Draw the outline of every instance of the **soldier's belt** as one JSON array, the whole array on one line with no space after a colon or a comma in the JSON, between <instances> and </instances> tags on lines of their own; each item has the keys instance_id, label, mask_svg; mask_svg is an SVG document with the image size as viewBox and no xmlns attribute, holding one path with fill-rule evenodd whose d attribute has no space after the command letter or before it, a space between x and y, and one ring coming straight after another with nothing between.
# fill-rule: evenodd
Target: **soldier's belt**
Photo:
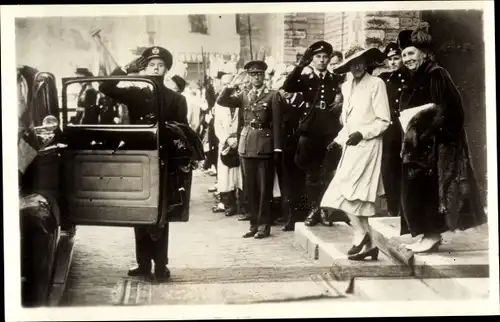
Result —
<instances>
[{"instance_id":1,"label":"soldier's belt","mask_svg":"<svg viewBox=\"0 0 500 322\"><path fill-rule=\"evenodd\" d=\"M313 105L309 104L311 103L306 103L306 105L308 108L312 106L313 108L317 108L323 110L325 110L328 106L327 102L325 101L321 101L317 102Z\"/></svg>"},{"instance_id":2,"label":"soldier's belt","mask_svg":"<svg viewBox=\"0 0 500 322\"><path fill-rule=\"evenodd\" d=\"M270 125L269 124L265 124L254 122L250 122L248 125L250 128L259 130L266 129L270 129Z\"/></svg>"}]
</instances>

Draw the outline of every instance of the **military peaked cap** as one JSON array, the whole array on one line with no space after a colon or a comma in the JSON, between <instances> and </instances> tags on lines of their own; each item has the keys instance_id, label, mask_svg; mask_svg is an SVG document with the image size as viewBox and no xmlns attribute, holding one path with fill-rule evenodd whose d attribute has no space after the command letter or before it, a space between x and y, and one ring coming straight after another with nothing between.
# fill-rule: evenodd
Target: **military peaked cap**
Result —
<instances>
[{"instance_id":1,"label":"military peaked cap","mask_svg":"<svg viewBox=\"0 0 500 322\"><path fill-rule=\"evenodd\" d=\"M384 54L386 58L389 58L396 55L401 55L401 51L396 43L392 42L385 47Z\"/></svg>"},{"instance_id":2,"label":"military peaked cap","mask_svg":"<svg viewBox=\"0 0 500 322\"><path fill-rule=\"evenodd\" d=\"M264 72L266 71L268 67L266 63L263 61L257 60L253 60L255 61L251 61L245 64L244 69L248 72Z\"/></svg>"},{"instance_id":3,"label":"military peaked cap","mask_svg":"<svg viewBox=\"0 0 500 322\"><path fill-rule=\"evenodd\" d=\"M173 57L171 53L166 49L162 47L156 46L155 46L147 48L143 53L142 56L148 61L154 58L159 58L163 60L166 66L166 68L170 70L172 66L173 62Z\"/></svg>"},{"instance_id":4,"label":"military peaked cap","mask_svg":"<svg viewBox=\"0 0 500 322\"><path fill-rule=\"evenodd\" d=\"M328 56L332 55L333 51L333 49L332 45L327 42L323 41L320 41L313 43L309 48L312 55L316 54L320 52L325 52Z\"/></svg>"}]
</instances>

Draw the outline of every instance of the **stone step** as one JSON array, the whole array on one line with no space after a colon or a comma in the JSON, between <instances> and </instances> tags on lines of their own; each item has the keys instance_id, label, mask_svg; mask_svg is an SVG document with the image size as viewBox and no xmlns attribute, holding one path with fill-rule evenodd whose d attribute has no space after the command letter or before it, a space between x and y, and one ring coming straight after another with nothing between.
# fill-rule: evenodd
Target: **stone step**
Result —
<instances>
[{"instance_id":1,"label":"stone step","mask_svg":"<svg viewBox=\"0 0 500 322\"><path fill-rule=\"evenodd\" d=\"M444 298L420 280L416 278L395 278L389 277L369 278L359 277L354 279L352 286L352 293L357 299L362 300L391 301L414 301L423 300L427 301L438 300L443 300Z\"/></svg>"},{"instance_id":2,"label":"stone step","mask_svg":"<svg viewBox=\"0 0 500 322\"><path fill-rule=\"evenodd\" d=\"M488 226L486 225L464 231L448 232L442 234L443 243L436 252L428 253L414 254L402 246L405 243L411 243L414 239L409 235L400 236L400 218L394 217L385 217L383 218L373 218L369 221L373 229L374 242L380 249L385 254L395 260L412 267L413 273L417 278L489 278Z\"/></svg>"},{"instance_id":3,"label":"stone step","mask_svg":"<svg viewBox=\"0 0 500 322\"><path fill-rule=\"evenodd\" d=\"M488 299L490 292L490 278L426 278L421 281L430 288L445 298L451 300Z\"/></svg>"},{"instance_id":4,"label":"stone step","mask_svg":"<svg viewBox=\"0 0 500 322\"><path fill-rule=\"evenodd\" d=\"M307 257L318 262L322 266L330 267L331 274L338 282L345 282L347 293L355 292L356 283L377 285L387 283L384 291L390 293L384 296L391 299L391 291L387 289L402 284L402 293L413 285L423 290L416 293L423 294L429 293L440 298L457 299L486 298L489 293L489 264L487 236L487 227L480 227L469 231L443 234L443 244L436 253L424 254L414 254L403 247L402 243L411 242L411 236L399 236L399 218L390 217L370 219L376 244L381 250L378 261L348 261L346 253L351 246L352 228L344 223L334 223L333 227L327 227L320 225L313 227L308 227L301 223L296 223L294 235L295 246L303 251Z\"/></svg>"},{"instance_id":5,"label":"stone step","mask_svg":"<svg viewBox=\"0 0 500 322\"><path fill-rule=\"evenodd\" d=\"M420 279L415 277L411 278L387 278L383 277L373 278L367 278L363 277L354 279L351 285L351 291L353 296L361 300L384 300L388 301L395 300L401 301L412 300L423 300L427 301L436 300L468 300L489 299L489 278L448 278Z\"/></svg>"},{"instance_id":6,"label":"stone step","mask_svg":"<svg viewBox=\"0 0 500 322\"><path fill-rule=\"evenodd\" d=\"M381 276L397 278L398 277L408 277L413 273L409 267L398 262L380 252L378 260L352 261L347 259L347 252L351 246L352 234L351 228L346 223L334 223L333 227L326 227L322 226L308 227L301 223L295 223L295 246L303 251L310 259L315 260L323 266L330 267L330 271L336 280L349 282L356 277L372 277Z\"/></svg>"}]
</instances>

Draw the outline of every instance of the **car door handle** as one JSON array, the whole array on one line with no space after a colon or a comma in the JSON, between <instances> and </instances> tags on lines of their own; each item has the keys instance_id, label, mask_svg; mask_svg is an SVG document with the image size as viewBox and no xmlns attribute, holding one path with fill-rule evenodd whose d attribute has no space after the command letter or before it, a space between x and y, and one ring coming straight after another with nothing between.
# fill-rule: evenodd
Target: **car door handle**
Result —
<instances>
[{"instance_id":1,"label":"car door handle","mask_svg":"<svg viewBox=\"0 0 500 322\"><path fill-rule=\"evenodd\" d=\"M120 141L118 145L112 153L113 154L115 154L117 150L123 147L124 145L125 147L125 143L124 141Z\"/></svg>"},{"instance_id":2,"label":"car door handle","mask_svg":"<svg viewBox=\"0 0 500 322\"><path fill-rule=\"evenodd\" d=\"M103 145L103 142L97 142L93 140L93 141L90 142L90 145L93 146L99 145Z\"/></svg>"}]
</instances>

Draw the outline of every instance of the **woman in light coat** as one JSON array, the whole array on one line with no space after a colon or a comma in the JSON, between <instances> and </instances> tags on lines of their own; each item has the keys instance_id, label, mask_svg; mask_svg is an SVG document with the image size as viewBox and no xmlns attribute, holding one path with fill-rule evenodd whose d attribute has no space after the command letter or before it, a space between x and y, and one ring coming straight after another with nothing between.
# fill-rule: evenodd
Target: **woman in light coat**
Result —
<instances>
[{"instance_id":1,"label":"woman in light coat","mask_svg":"<svg viewBox=\"0 0 500 322\"><path fill-rule=\"evenodd\" d=\"M346 52L346 60L335 68L335 72L340 75L350 71L351 75L342 86L342 93L344 98L341 117L343 127L329 148L342 148L342 156L337 171L322 200L321 207L326 207L343 210L348 215L354 230L353 246L348 253L348 258L352 260L362 260L369 256L376 261L378 255L378 249L372 244L371 228L368 222L368 218L376 214L375 199L384 194L384 190L381 174L382 150L383 143L382 134L388 127L390 123L390 112L385 83L380 78L370 75L371 65L376 61L382 61L382 53L376 48L366 49L355 47Z\"/></svg>"},{"instance_id":2,"label":"woman in light coat","mask_svg":"<svg viewBox=\"0 0 500 322\"><path fill-rule=\"evenodd\" d=\"M220 194L222 206L214 207L214 212L224 211L226 216L231 216L237 213L236 197L237 190L241 197L242 181L242 176L240 166L230 168L224 164L220 156L218 160L217 185L217 189ZM238 110L222 107L216 104L214 107L214 126L215 134L219 140L219 150L222 154L228 147L236 149L237 145L238 115ZM227 74L221 77L221 83L226 84L232 80L231 74Z\"/></svg>"}]
</instances>

